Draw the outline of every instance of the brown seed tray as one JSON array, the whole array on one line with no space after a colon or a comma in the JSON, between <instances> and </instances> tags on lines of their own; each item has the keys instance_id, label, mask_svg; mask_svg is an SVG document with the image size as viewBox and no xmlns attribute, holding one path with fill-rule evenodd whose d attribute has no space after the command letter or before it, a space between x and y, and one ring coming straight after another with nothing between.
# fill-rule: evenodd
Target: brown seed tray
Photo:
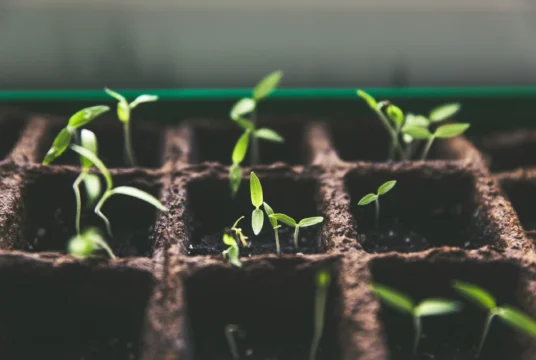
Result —
<instances>
[{"instance_id":1,"label":"brown seed tray","mask_svg":"<svg viewBox=\"0 0 536 360\"><path fill-rule=\"evenodd\" d=\"M530 196L536 197L536 172L526 171L491 175L482 154L464 137L436 143L430 161L383 163L385 143L381 130L372 120L353 121L299 117L261 119L261 123L276 129L288 140L282 149L263 144L264 164L244 169L244 185L234 201L229 196L227 162L238 133L229 122L208 119L188 120L174 126L161 127L137 122L134 132L136 150L141 160L140 168L121 168L122 146L118 121L104 118L91 125L100 140L102 157L109 163L116 184L132 184L156 195L171 211L158 214L149 206L118 197L103 210L110 216L117 238L110 243L122 258L112 261L101 259L78 260L64 254L62 244L73 230L74 199L70 184L79 171L75 156L67 156L59 164L44 166L39 163L65 119L10 110L0 112L0 134L5 137L0 168L0 280L4 290L0 300L0 359L190 359L195 360L232 359L223 336L223 326L237 322L249 332L241 346L254 350L249 360L282 359L306 359L312 334L314 289L313 276L318 269L328 269L334 278L329 289L325 330L318 359L407 359L412 327L405 318L383 306L368 290L372 280L398 288L417 299L433 296L457 297L448 287L453 278L473 282L490 289L498 298L536 316L536 260L533 242L520 225L530 221ZM247 183L252 168L262 181L266 201L276 209L298 217L323 215L325 222L304 236L303 253L296 254L284 247L280 256L267 246L243 260L242 270L223 262L219 247L202 247L204 236L230 226L238 216L252 213ZM483 321L483 313L468 305L461 315L427 321L419 359L470 359ZM483 359L536 359L534 344L497 322L492 328ZM390 178L398 181L396 189L382 200L382 224L380 236L371 230L373 208L357 208L357 200ZM373 236L411 238L416 232L428 242L425 247L403 248L397 240L380 249L368 246ZM518 209L519 218L504 193ZM241 226L248 232L247 218Z\"/></svg>"}]
</instances>

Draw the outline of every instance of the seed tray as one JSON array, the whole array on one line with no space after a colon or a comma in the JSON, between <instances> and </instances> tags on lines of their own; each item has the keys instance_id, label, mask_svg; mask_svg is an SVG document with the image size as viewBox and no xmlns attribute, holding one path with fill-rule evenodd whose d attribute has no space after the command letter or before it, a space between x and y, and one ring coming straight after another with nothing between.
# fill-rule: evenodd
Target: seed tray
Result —
<instances>
[{"instance_id":1,"label":"seed tray","mask_svg":"<svg viewBox=\"0 0 536 360\"><path fill-rule=\"evenodd\" d=\"M318 359L409 359L411 324L373 297L368 287L371 280L393 286L418 299L433 296L456 297L449 285L454 278L487 287L499 299L536 316L535 249L526 224L531 217L517 208L535 192L529 185L522 195L514 196L520 182L536 185L536 173L530 170L493 174L482 152L464 137L435 142L430 161L384 163L386 137L374 119L344 120L293 117L259 118L260 122L278 130L288 141L282 149L261 148L262 164L244 168L244 184L234 201L229 195L228 160L236 135L232 124L218 119L191 119L172 126L135 121L134 144L142 162L139 168L121 168L122 145L118 120L104 117L90 126L96 132L102 153L116 183L137 186L157 196L170 212L158 213L149 206L118 197L105 206L117 237L110 243L121 259L112 261L100 258L79 260L65 254L64 245L74 230L74 198L70 185L80 170L75 156L66 156L61 163L45 166L40 163L65 118L4 109L0 114L0 134L4 135L0 167L0 275L5 293L0 299L0 359L163 359L222 360L233 359L224 339L224 326L239 323L248 333L240 345L242 351L251 350L244 360L307 359L313 324L314 290L313 276L319 268L329 269L333 278L328 294L325 328ZM322 214L325 223L304 234L299 254L283 244L283 254L278 256L269 240L244 253L242 270L223 262L220 245L207 238L231 225L238 216L251 214L247 182L253 169L263 183L265 198L275 209L300 217ZM456 316L426 320L419 359L472 359L484 314L467 303L464 312ZM492 328L483 359L535 359L534 343L497 323ZM397 187L382 202L382 225L378 231L371 228L371 209L356 207L359 198L391 178L398 181Z\"/></svg>"}]
</instances>

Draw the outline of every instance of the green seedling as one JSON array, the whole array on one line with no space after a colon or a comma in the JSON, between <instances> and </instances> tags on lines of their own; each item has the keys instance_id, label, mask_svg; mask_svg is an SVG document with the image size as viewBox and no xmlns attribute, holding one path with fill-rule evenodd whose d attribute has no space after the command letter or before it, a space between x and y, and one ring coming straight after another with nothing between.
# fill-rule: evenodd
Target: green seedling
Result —
<instances>
[{"instance_id":1,"label":"green seedling","mask_svg":"<svg viewBox=\"0 0 536 360\"><path fill-rule=\"evenodd\" d=\"M243 234L242 229L237 227L239 222L245 217L243 216L240 217L240 218L236 220L231 229L235 234L236 238L238 238L242 244L242 246L246 247L247 245L247 241L248 237L247 237Z\"/></svg>"},{"instance_id":2,"label":"green seedling","mask_svg":"<svg viewBox=\"0 0 536 360\"><path fill-rule=\"evenodd\" d=\"M230 324L225 326L224 333L228 343L230 351L234 360L240 359L239 351L238 350L238 346L234 334L235 334L242 339L246 337L245 331L239 326L235 324Z\"/></svg>"},{"instance_id":3,"label":"green seedling","mask_svg":"<svg viewBox=\"0 0 536 360\"><path fill-rule=\"evenodd\" d=\"M158 101L158 96L152 95L146 95L146 94L138 96L135 100L129 103L124 96L110 89L105 88L105 92L114 98L118 101L117 108L117 115L119 120L123 123L124 139L125 145L124 154L126 163L131 166L136 166L136 161L132 142L131 131L131 113L134 108L143 103Z\"/></svg>"},{"instance_id":4,"label":"green seedling","mask_svg":"<svg viewBox=\"0 0 536 360\"><path fill-rule=\"evenodd\" d=\"M91 151L77 145L71 144L70 148L91 162L101 173L105 179L106 185L106 190L95 207L94 211L104 222L109 236L112 237L111 225L109 220L101 211L106 201L113 195L124 195L133 197L146 202L152 205L161 211L168 211L168 209L163 205L153 196L139 189L129 186L124 186L114 187L112 178L110 172L101 160Z\"/></svg>"},{"instance_id":5,"label":"green seedling","mask_svg":"<svg viewBox=\"0 0 536 360\"><path fill-rule=\"evenodd\" d=\"M312 226L323 222L323 217L317 216L319 217L313 217L305 218L297 222L289 216L281 213L275 213L268 216L271 218L281 222L295 229L294 234L294 243L296 250L298 247L299 232L300 228Z\"/></svg>"},{"instance_id":6,"label":"green seedling","mask_svg":"<svg viewBox=\"0 0 536 360\"><path fill-rule=\"evenodd\" d=\"M316 295L315 299L314 322L314 332L310 350L309 359L312 360L316 360L316 356L319 344L323 334L325 318L325 314L328 291L329 285L330 287L331 277L330 272L326 270L322 270L317 273L315 278L316 282Z\"/></svg>"},{"instance_id":7,"label":"green seedling","mask_svg":"<svg viewBox=\"0 0 536 360\"><path fill-rule=\"evenodd\" d=\"M280 143L284 141L283 137L273 130L268 128L258 128L257 121L256 110L259 102L269 96L278 86L283 75L281 71L277 71L268 75L259 82L253 90L253 97L240 99L233 107L230 112L230 117L244 132L238 140L234 148L232 156L232 164L230 170L230 183L233 196L238 190L242 179L240 166L248 150L248 146L251 141L251 149L250 153L252 166L259 162L259 139Z\"/></svg>"},{"instance_id":8,"label":"green seedling","mask_svg":"<svg viewBox=\"0 0 536 360\"><path fill-rule=\"evenodd\" d=\"M377 228L379 225L380 210L379 197L385 194L394 188L397 182L395 180L391 180L386 182L379 187L376 194L370 193L366 195L359 201L358 206L364 206L369 204L375 201L375 224Z\"/></svg>"},{"instance_id":9,"label":"green seedling","mask_svg":"<svg viewBox=\"0 0 536 360\"><path fill-rule=\"evenodd\" d=\"M413 317L414 328L415 334L413 348L413 354L416 354L417 352L422 330L421 322L421 317L440 315L444 315L460 311L462 307L460 303L453 301L444 299L436 298L427 299L423 300L417 304L410 298L406 295L390 288L379 284L372 284L372 292L390 306L399 311L407 314Z\"/></svg>"},{"instance_id":10,"label":"green seedling","mask_svg":"<svg viewBox=\"0 0 536 360\"><path fill-rule=\"evenodd\" d=\"M76 235L69 241L68 250L70 254L76 257L81 258L85 258L89 257L93 255L96 250L102 249L106 251L111 259L116 259L116 257L111 249L104 239L100 231L96 228L89 228L83 232Z\"/></svg>"},{"instance_id":11,"label":"green seedling","mask_svg":"<svg viewBox=\"0 0 536 360\"><path fill-rule=\"evenodd\" d=\"M225 257L223 258L228 258L230 263L235 266L240 267L242 267L242 264L239 259L239 249L237 241L230 235L226 234L223 235L223 240L224 244L229 246L230 247L221 253Z\"/></svg>"},{"instance_id":12,"label":"green seedling","mask_svg":"<svg viewBox=\"0 0 536 360\"><path fill-rule=\"evenodd\" d=\"M470 126L470 124L464 123L459 123L457 124L448 124L440 126L436 129L434 133L431 133L429 129L422 127L417 126L409 127L404 130L404 134L408 135L415 139L422 140L428 140L421 156L421 160L425 160L430 150L433 143L436 138L444 139L458 136L464 133Z\"/></svg>"},{"instance_id":13,"label":"green seedling","mask_svg":"<svg viewBox=\"0 0 536 360\"><path fill-rule=\"evenodd\" d=\"M66 127L61 130L54 140L43 161L44 166L45 165L49 164L64 153L72 142L73 137L76 138L78 129L94 120L96 118L109 110L108 106L99 105L82 109L71 116Z\"/></svg>"},{"instance_id":14,"label":"green seedling","mask_svg":"<svg viewBox=\"0 0 536 360\"><path fill-rule=\"evenodd\" d=\"M279 227L282 227L278 223L276 218L272 217L274 213L273 209L265 202L264 201L263 206L266 214L274 231L275 235L275 239L276 247L277 254L280 254L280 245L278 231Z\"/></svg>"},{"instance_id":15,"label":"green seedling","mask_svg":"<svg viewBox=\"0 0 536 360\"><path fill-rule=\"evenodd\" d=\"M497 317L499 318L512 327L536 339L536 322L526 314L508 305L498 306L493 296L485 290L475 285L459 281L455 281L453 286L463 296L488 311L487 318L485 322L484 328L478 348L476 357L479 357L488 333L493 318Z\"/></svg>"},{"instance_id":16,"label":"green seedling","mask_svg":"<svg viewBox=\"0 0 536 360\"><path fill-rule=\"evenodd\" d=\"M263 226L264 220L264 215L260 207L263 203L263 194L262 187L260 181L254 172L251 172L250 177L250 187L251 199L252 203L255 208L252 213L252 228L255 235L258 235L261 231Z\"/></svg>"},{"instance_id":17,"label":"green seedling","mask_svg":"<svg viewBox=\"0 0 536 360\"><path fill-rule=\"evenodd\" d=\"M76 216L75 225L77 234L80 234L80 229L81 207L82 209L80 190L80 183L84 183L89 204L92 205L97 201L102 192L101 185L98 175L94 174L89 174L89 170L93 167L93 163L84 157L80 156L81 165L82 169L80 174L75 180L73 184L73 190L75 194L76 204ZM98 154L97 140L95 134L87 129L83 129L80 134L81 146L96 155Z\"/></svg>"}]
</instances>

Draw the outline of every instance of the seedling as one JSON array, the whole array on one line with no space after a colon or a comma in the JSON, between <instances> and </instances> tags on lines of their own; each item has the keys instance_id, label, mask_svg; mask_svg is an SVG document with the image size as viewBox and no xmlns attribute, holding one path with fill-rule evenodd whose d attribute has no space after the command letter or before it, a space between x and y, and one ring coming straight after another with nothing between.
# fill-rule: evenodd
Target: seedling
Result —
<instances>
[{"instance_id":1,"label":"seedling","mask_svg":"<svg viewBox=\"0 0 536 360\"><path fill-rule=\"evenodd\" d=\"M300 228L312 226L323 222L323 217L319 216L317 217L313 217L305 218L297 222L289 216L281 213L276 213L269 216L269 217L277 220L295 229L294 234L294 243L296 250L298 247L299 232Z\"/></svg>"},{"instance_id":2,"label":"seedling","mask_svg":"<svg viewBox=\"0 0 536 360\"><path fill-rule=\"evenodd\" d=\"M455 281L453 286L459 293L469 300L480 306L488 311L481 339L478 348L476 357L479 357L488 333L492 320L496 316L512 327L536 339L536 322L526 314L508 305L498 306L494 297L487 291L475 285L459 281Z\"/></svg>"},{"instance_id":3,"label":"seedling","mask_svg":"<svg viewBox=\"0 0 536 360\"><path fill-rule=\"evenodd\" d=\"M458 136L464 133L470 126L470 124L464 123L460 123L456 124L448 124L440 126L432 133L426 128L417 126L409 127L404 130L404 134L408 135L415 139L424 140L428 140L421 156L421 160L425 160L430 150L433 143L436 138L444 139Z\"/></svg>"},{"instance_id":4,"label":"seedling","mask_svg":"<svg viewBox=\"0 0 536 360\"><path fill-rule=\"evenodd\" d=\"M244 132L236 143L232 156L232 164L230 170L230 183L233 196L238 191L241 181L241 171L240 166L247 152L249 143L251 140L251 149L250 153L252 166L259 162L259 139L280 143L284 141L283 137L273 130L268 128L258 128L257 121L256 110L259 102L269 96L279 84L283 74L279 70L268 75L259 82L253 90L253 98L241 98L233 107L230 112L230 117Z\"/></svg>"},{"instance_id":5,"label":"seedling","mask_svg":"<svg viewBox=\"0 0 536 360\"><path fill-rule=\"evenodd\" d=\"M108 106L99 105L82 109L71 116L66 127L61 130L54 140L51 147L44 158L43 163L45 165L49 164L64 153L69 146L73 138L77 136L77 130L83 126L86 125L102 114L109 110Z\"/></svg>"},{"instance_id":6,"label":"seedling","mask_svg":"<svg viewBox=\"0 0 536 360\"><path fill-rule=\"evenodd\" d=\"M81 202L81 198L79 186L83 182L85 186L89 205L90 204L95 204L101 193L101 184L97 175L93 174L89 174L89 171L93 165L93 163L81 155L80 159L82 170L78 177L75 180L73 184L73 190L75 194L76 204L76 216L75 225L77 234L80 234ZM95 134L87 129L83 129L80 134L82 147L96 155L98 154L97 140Z\"/></svg>"},{"instance_id":7,"label":"seedling","mask_svg":"<svg viewBox=\"0 0 536 360\"><path fill-rule=\"evenodd\" d=\"M89 228L83 232L76 235L69 241L68 250L70 254L76 257L81 258L86 258L92 256L96 250L102 249L107 252L111 259L117 259L113 252L109 246L103 238L101 232L96 228Z\"/></svg>"},{"instance_id":8,"label":"seedling","mask_svg":"<svg viewBox=\"0 0 536 360\"><path fill-rule=\"evenodd\" d=\"M238 350L238 346L234 334L235 334L241 339L245 338L246 334L244 330L239 326L235 324L230 324L225 326L224 333L228 343L230 351L232 355L234 360L240 359L239 351Z\"/></svg>"},{"instance_id":9,"label":"seedling","mask_svg":"<svg viewBox=\"0 0 536 360\"><path fill-rule=\"evenodd\" d=\"M95 207L94 211L104 222L109 236L112 237L111 225L107 217L103 214L101 210L105 203L111 196L120 194L133 197L144 201L152 205L162 211L167 211L169 210L154 197L146 192L130 186L120 186L114 188L111 174L104 164L93 152L77 145L71 144L70 148L85 158L98 168L104 177L106 182L106 190Z\"/></svg>"},{"instance_id":10,"label":"seedling","mask_svg":"<svg viewBox=\"0 0 536 360\"><path fill-rule=\"evenodd\" d=\"M230 263L235 266L239 267L243 267L239 259L239 249L238 245L236 241L231 235L225 234L223 236L223 243L229 246L226 250L221 253L225 257L223 258L228 258Z\"/></svg>"},{"instance_id":11,"label":"seedling","mask_svg":"<svg viewBox=\"0 0 536 360\"><path fill-rule=\"evenodd\" d=\"M460 311L462 307L460 303L453 301L444 299L436 298L427 299L423 300L417 304L410 298L406 295L390 288L379 284L371 284L372 292L390 306L399 311L411 315L413 318L414 328L415 334L413 348L414 356L417 352L422 330L421 322L421 318L427 316L444 315Z\"/></svg>"},{"instance_id":12,"label":"seedling","mask_svg":"<svg viewBox=\"0 0 536 360\"><path fill-rule=\"evenodd\" d=\"M132 110L140 104L150 102L154 102L158 100L158 96L152 95L141 95L129 104L124 96L110 89L105 88L106 93L113 97L118 101L117 108L117 114L118 118L123 124L125 146L124 153L126 163L131 166L136 166L136 161L132 142L130 122Z\"/></svg>"},{"instance_id":13,"label":"seedling","mask_svg":"<svg viewBox=\"0 0 536 360\"><path fill-rule=\"evenodd\" d=\"M316 295L315 299L314 322L314 333L310 351L309 360L316 360L316 355L319 344L322 337L325 319L325 311L329 286L331 281L331 276L328 270L322 270L317 273L315 278L316 282Z\"/></svg>"},{"instance_id":14,"label":"seedling","mask_svg":"<svg viewBox=\"0 0 536 360\"><path fill-rule=\"evenodd\" d=\"M280 244L279 240L278 229L281 225L278 225L277 219L271 216L275 213L274 212L273 209L265 202L264 201L263 205L265 212L268 217L273 229L275 234L275 238L276 248L277 254L280 254Z\"/></svg>"},{"instance_id":15,"label":"seedling","mask_svg":"<svg viewBox=\"0 0 536 360\"><path fill-rule=\"evenodd\" d=\"M243 216L240 217L240 218L236 220L231 229L235 234L235 235L240 241L245 248L247 245L247 241L245 241L249 238L247 237L243 234L242 229L237 227L239 222L245 217Z\"/></svg>"},{"instance_id":16,"label":"seedling","mask_svg":"<svg viewBox=\"0 0 536 360\"><path fill-rule=\"evenodd\" d=\"M263 194L262 187L260 181L254 172L251 172L250 177L250 187L251 199L252 203L255 208L252 213L252 228L255 235L258 235L261 231L263 226L264 220L264 215L260 207L263 203Z\"/></svg>"},{"instance_id":17,"label":"seedling","mask_svg":"<svg viewBox=\"0 0 536 360\"><path fill-rule=\"evenodd\" d=\"M385 194L394 188L396 184L396 180L392 180L386 182L379 187L376 194L370 193L366 195L359 201L358 206L362 206L367 205L375 201L375 223L377 228L379 225L380 210L379 197Z\"/></svg>"}]
</instances>

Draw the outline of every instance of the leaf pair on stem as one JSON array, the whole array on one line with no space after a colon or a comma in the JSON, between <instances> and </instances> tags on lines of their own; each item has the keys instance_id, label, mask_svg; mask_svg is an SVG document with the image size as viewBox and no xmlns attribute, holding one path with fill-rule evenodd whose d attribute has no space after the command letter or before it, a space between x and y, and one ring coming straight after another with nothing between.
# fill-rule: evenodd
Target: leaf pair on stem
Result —
<instances>
[{"instance_id":1,"label":"leaf pair on stem","mask_svg":"<svg viewBox=\"0 0 536 360\"><path fill-rule=\"evenodd\" d=\"M395 180L391 180L386 182L379 187L376 194L370 193L366 195L359 201L358 206L364 206L369 204L375 201L375 223L377 228L379 226L380 208L379 197L385 194L394 188L397 182Z\"/></svg>"}]
</instances>

